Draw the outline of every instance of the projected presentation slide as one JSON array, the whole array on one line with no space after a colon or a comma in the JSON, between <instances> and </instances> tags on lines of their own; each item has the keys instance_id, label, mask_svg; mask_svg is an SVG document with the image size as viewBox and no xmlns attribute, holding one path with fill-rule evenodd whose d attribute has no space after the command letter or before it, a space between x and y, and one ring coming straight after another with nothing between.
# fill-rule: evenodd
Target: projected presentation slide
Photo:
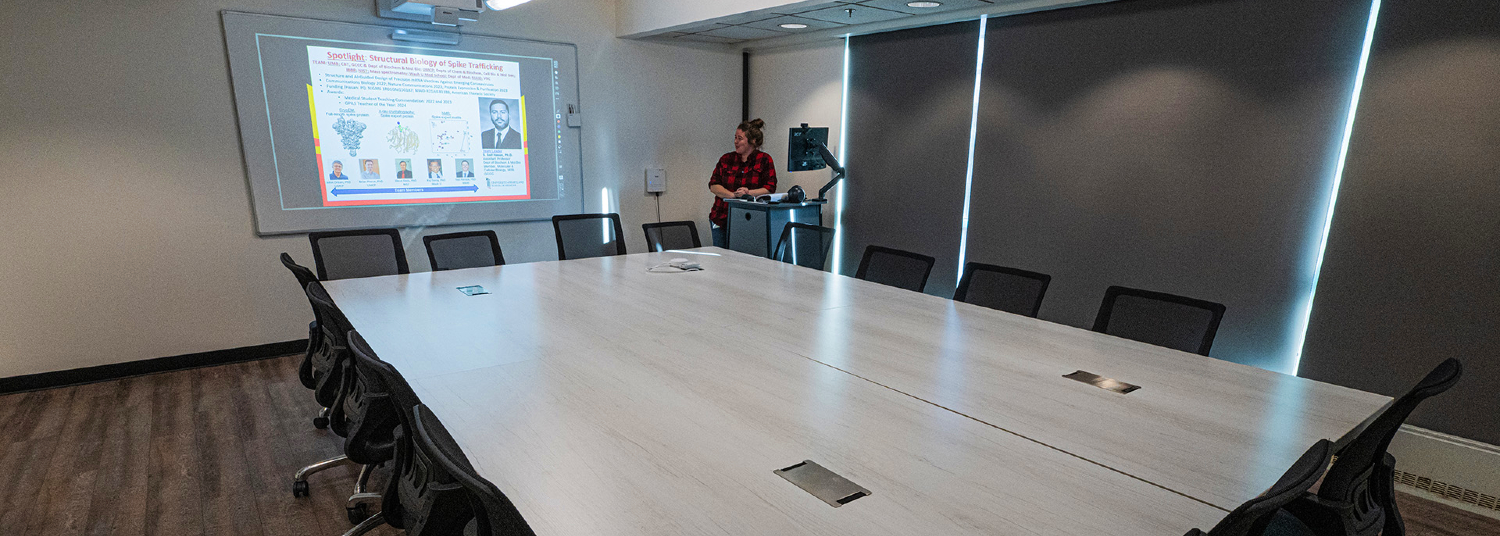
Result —
<instances>
[{"instance_id":1,"label":"projected presentation slide","mask_svg":"<svg viewBox=\"0 0 1500 536\"><path fill-rule=\"evenodd\" d=\"M257 232L263 235L339 229L547 220L553 215L579 212L583 207L581 126L568 126L566 113L579 108L576 46L438 31L415 41L389 27L232 12L222 13L237 112Z\"/></svg>"},{"instance_id":2,"label":"projected presentation slide","mask_svg":"<svg viewBox=\"0 0 1500 536\"><path fill-rule=\"evenodd\" d=\"M314 137L311 141L317 152L323 206L330 206L530 199L527 105L520 84L522 69L520 63L315 46L307 46L311 82L308 88Z\"/></svg>"}]
</instances>

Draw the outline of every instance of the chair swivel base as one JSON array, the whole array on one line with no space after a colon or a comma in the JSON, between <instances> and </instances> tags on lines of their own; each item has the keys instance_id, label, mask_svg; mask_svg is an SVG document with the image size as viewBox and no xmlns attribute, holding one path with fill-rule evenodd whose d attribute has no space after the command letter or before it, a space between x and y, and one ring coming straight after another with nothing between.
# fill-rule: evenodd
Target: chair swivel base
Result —
<instances>
[{"instance_id":1,"label":"chair swivel base","mask_svg":"<svg viewBox=\"0 0 1500 536\"><path fill-rule=\"evenodd\" d=\"M361 536L382 525L385 524L383 513L377 513L372 516L368 517L345 533L343 536Z\"/></svg>"},{"instance_id":2,"label":"chair swivel base","mask_svg":"<svg viewBox=\"0 0 1500 536\"><path fill-rule=\"evenodd\" d=\"M313 424L316 429L327 429L330 423L331 408L323 408L313 420Z\"/></svg>"},{"instance_id":3,"label":"chair swivel base","mask_svg":"<svg viewBox=\"0 0 1500 536\"><path fill-rule=\"evenodd\" d=\"M315 473L341 465L351 463L346 456L340 456L315 463L307 466L299 470L294 476L293 489L293 497L305 497L309 495L310 490L307 481L307 477Z\"/></svg>"},{"instance_id":4,"label":"chair swivel base","mask_svg":"<svg viewBox=\"0 0 1500 536\"><path fill-rule=\"evenodd\" d=\"M377 464L366 464L361 467L360 473L355 485L353 494L346 501L346 513L351 524L359 524L370 517L370 503L380 503L382 494L367 491L368 481Z\"/></svg>"}]
</instances>

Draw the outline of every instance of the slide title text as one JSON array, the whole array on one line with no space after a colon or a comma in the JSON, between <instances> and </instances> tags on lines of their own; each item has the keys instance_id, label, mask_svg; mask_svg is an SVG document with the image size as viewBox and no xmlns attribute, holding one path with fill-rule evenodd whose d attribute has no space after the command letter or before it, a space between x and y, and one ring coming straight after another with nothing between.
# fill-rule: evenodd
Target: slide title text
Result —
<instances>
[{"instance_id":1,"label":"slide title text","mask_svg":"<svg viewBox=\"0 0 1500 536\"><path fill-rule=\"evenodd\" d=\"M370 53L327 52L327 59L332 60L359 62L373 62L399 64L421 65L432 67L480 69L504 72L504 66L498 63L467 61L455 59L442 59L411 57L386 56Z\"/></svg>"}]
</instances>

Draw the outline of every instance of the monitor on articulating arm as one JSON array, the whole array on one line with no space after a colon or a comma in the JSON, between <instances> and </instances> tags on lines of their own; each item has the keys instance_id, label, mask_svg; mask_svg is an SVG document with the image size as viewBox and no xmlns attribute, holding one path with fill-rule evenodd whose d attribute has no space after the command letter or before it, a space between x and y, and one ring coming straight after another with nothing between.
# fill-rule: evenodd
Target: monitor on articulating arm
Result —
<instances>
[{"instance_id":1,"label":"monitor on articulating arm","mask_svg":"<svg viewBox=\"0 0 1500 536\"><path fill-rule=\"evenodd\" d=\"M827 127L810 127L806 122L797 127L790 128L789 153L787 163L788 172L824 169L825 165L833 170L833 178L819 190L817 201L826 200L826 192L845 176L845 170L826 145L829 131Z\"/></svg>"}]
</instances>

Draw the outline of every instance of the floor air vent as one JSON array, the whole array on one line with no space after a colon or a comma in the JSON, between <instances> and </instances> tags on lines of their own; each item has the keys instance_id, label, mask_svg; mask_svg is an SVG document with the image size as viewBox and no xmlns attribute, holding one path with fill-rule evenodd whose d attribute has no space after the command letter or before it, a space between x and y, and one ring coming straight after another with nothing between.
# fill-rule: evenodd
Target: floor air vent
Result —
<instances>
[{"instance_id":1,"label":"floor air vent","mask_svg":"<svg viewBox=\"0 0 1500 536\"><path fill-rule=\"evenodd\" d=\"M1405 485L1453 500L1500 512L1500 498L1461 487L1438 481L1411 473L1395 470L1394 479L1396 483Z\"/></svg>"}]
</instances>

